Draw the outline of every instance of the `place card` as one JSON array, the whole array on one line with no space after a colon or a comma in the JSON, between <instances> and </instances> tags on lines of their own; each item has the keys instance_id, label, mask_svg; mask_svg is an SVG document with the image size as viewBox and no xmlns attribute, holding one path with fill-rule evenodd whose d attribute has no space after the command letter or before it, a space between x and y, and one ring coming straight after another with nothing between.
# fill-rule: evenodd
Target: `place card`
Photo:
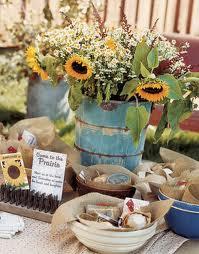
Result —
<instances>
[{"instance_id":1,"label":"place card","mask_svg":"<svg viewBox=\"0 0 199 254\"><path fill-rule=\"evenodd\" d=\"M26 172L22 158L21 153L11 153L9 154L4 154L0 155L0 162L3 174L4 179L6 184L24 189L29 189L29 186Z\"/></svg>"},{"instance_id":2,"label":"place card","mask_svg":"<svg viewBox=\"0 0 199 254\"><path fill-rule=\"evenodd\" d=\"M60 201L62 198L63 186L64 180L67 155L59 153L52 152L36 149L34 149L33 158L32 174L31 185L31 190L33 190L38 191L42 193L46 193L47 195L51 194L55 196L57 196Z\"/></svg>"},{"instance_id":3,"label":"place card","mask_svg":"<svg viewBox=\"0 0 199 254\"><path fill-rule=\"evenodd\" d=\"M34 135L30 132L26 130L24 130L21 137L22 137L22 138L28 145L32 146L36 146L37 144L37 140L35 136L36 135Z\"/></svg>"}]
</instances>

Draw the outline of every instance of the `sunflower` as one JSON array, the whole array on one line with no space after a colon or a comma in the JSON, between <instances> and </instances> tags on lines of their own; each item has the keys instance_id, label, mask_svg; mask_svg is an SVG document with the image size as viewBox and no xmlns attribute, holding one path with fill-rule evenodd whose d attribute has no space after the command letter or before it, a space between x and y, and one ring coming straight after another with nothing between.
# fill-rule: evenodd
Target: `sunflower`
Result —
<instances>
[{"instance_id":1,"label":"sunflower","mask_svg":"<svg viewBox=\"0 0 199 254\"><path fill-rule=\"evenodd\" d=\"M48 75L47 72L42 69L39 64L36 57L36 49L34 47L30 46L30 48L29 46L26 52L26 60L30 68L32 68L33 72L35 72L39 74L43 80L47 80L48 79Z\"/></svg>"},{"instance_id":2,"label":"sunflower","mask_svg":"<svg viewBox=\"0 0 199 254\"><path fill-rule=\"evenodd\" d=\"M169 90L169 88L167 84L163 82L159 81L151 81L153 82L144 83L140 83L136 89L136 93L142 98L152 102L156 102L161 101L164 97L168 96Z\"/></svg>"},{"instance_id":3,"label":"sunflower","mask_svg":"<svg viewBox=\"0 0 199 254\"><path fill-rule=\"evenodd\" d=\"M68 75L77 79L81 80L85 80L91 77L92 73L92 68L90 65L89 61L85 58L78 55L72 55L67 61L65 64L65 69Z\"/></svg>"},{"instance_id":4,"label":"sunflower","mask_svg":"<svg viewBox=\"0 0 199 254\"><path fill-rule=\"evenodd\" d=\"M26 175L24 167L19 165L15 160L11 160L6 162L6 166L2 168L3 173L4 177L6 183L11 184L9 185L14 186L18 187L26 182Z\"/></svg>"}]
</instances>

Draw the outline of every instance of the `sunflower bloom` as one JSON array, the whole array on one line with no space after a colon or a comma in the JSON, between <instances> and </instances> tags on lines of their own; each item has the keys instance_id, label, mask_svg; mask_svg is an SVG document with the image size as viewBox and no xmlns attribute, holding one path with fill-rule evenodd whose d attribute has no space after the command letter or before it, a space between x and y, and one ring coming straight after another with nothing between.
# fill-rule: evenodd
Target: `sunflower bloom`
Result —
<instances>
[{"instance_id":1,"label":"sunflower bloom","mask_svg":"<svg viewBox=\"0 0 199 254\"><path fill-rule=\"evenodd\" d=\"M42 69L39 64L36 57L36 49L34 47L30 46L30 48L29 46L26 52L26 60L28 64L28 65L33 71L34 72L41 76L42 80L46 80L48 79L48 75L47 72Z\"/></svg>"},{"instance_id":2,"label":"sunflower bloom","mask_svg":"<svg viewBox=\"0 0 199 254\"><path fill-rule=\"evenodd\" d=\"M147 100L151 102L156 102L160 101L166 97L167 97L169 92L169 88L167 84L163 82L157 81L158 82L140 83L136 89L136 93L142 98Z\"/></svg>"},{"instance_id":3,"label":"sunflower bloom","mask_svg":"<svg viewBox=\"0 0 199 254\"><path fill-rule=\"evenodd\" d=\"M24 167L19 167L18 163L17 163L13 161L11 163L10 161L5 169L3 169L3 173L5 181L12 186L14 186L18 187L23 184L24 184L24 179L26 179L26 175Z\"/></svg>"},{"instance_id":4,"label":"sunflower bloom","mask_svg":"<svg viewBox=\"0 0 199 254\"><path fill-rule=\"evenodd\" d=\"M85 58L78 55L72 55L67 61L65 64L65 69L68 75L74 78L81 80L85 80L91 77L92 73L92 68L88 60Z\"/></svg>"},{"instance_id":5,"label":"sunflower bloom","mask_svg":"<svg viewBox=\"0 0 199 254\"><path fill-rule=\"evenodd\" d=\"M115 39L110 38L106 40L106 43L105 43L108 48L114 51L116 49L117 45L115 41L113 40Z\"/></svg>"}]
</instances>

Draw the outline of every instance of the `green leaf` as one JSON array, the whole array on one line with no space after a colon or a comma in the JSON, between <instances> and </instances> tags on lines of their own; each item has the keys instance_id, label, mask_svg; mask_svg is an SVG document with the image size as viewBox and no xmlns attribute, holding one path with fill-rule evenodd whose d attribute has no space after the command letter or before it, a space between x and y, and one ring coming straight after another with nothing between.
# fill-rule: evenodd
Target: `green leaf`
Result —
<instances>
[{"instance_id":1,"label":"green leaf","mask_svg":"<svg viewBox=\"0 0 199 254\"><path fill-rule=\"evenodd\" d=\"M106 87L105 94L106 92L105 101L108 102L110 101L111 94L111 90L110 92L111 86L109 82Z\"/></svg>"},{"instance_id":2,"label":"green leaf","mask_svg":"<svg viewBox=\"0 0 199 254\"><path fill-rule=\"evenodd\" d=\"M175 131L177 129L178 129L180 121L184 120L185 115L187 118L187 114L191 112L190 103L185 100L176 100L171 103L169 103L168 108L168 112L167 117L168 115L168 121L172 130Z\"/></svg>"},{"instance_id":3,"label":"green leaf","mask_svg":"<svg viewBox=\"0 0 199 254\"><path fill-rule=\"evenodd\" d=\"M151 74L146 68L141 61L141 65L140 69L142 76L146 78L150 76Z\"/></svg>"},{"instance_id":4,"label":"green leaf","mask_svg":"<svg viewBox=\"0 0 199 254\"><path fill-rule=\"evenodd\" d=\"M175 79L175 77L169 74L164 74L166 75L162 75L158 76L158 78L166 83L169 87L169 93L168 98L171 99L178 100L183 98L181 89L179 83L177 79Z\"/></svg>"},{"instance_id":5,"label":"green leaf","mask_svg":"<svg viewBox=\"0 0 199 254\"><path fill-rule=\"evenodd\" d=\"M130 80L126 82L120 95L120 96L125 95L129 95L134 92L137 86L138 86L139 80L140 79L134 79Z\"/></svg>"},{"instance_id":6,"label":"green leaf","mask_svg":"<svg viewBox=\"0 0 199 254\"><path fill-rule=\"evenodd\" d=\"M150 69L154 69L158 67L159 66L158 51L157 47L153 47L155 48L152 48L147 57L147 60L148 66Z\"/></svg>"},{"instance_id":7,"label":"green leaf","mask_svg":"<svg viewBox=\"0 0 199 254\"><path fill-rule=\"evenodd\" d=\"M99 106L102 102L103 100L103 98L102 93L99 87L98 86L97 98L97 102Z\"/></svg>"},{"instance_id":8,"label":"green leaf","mask_svg":"<svg viewBox=\"0 0 199 254\"><path fill-rule=\"evenodd\" d=\"M136 48L133 61L133 70L137 76L140 75L140 69L141 61L147 69L148 66L147 61L147 55L148 55L150 51L150 47L147 45L145 41L143 41L137 44Z\"/></svg>"},{"instance_id":9,"label":"green leaf","mask_svg":"<svg viewBox=\"0 0 199 254\"><path fill-rule=\"evenodd\" d=\"M82 89L82 84L80 82L76 83L77 84L71 86L70 88L68 100L69 100L69 104L71 108L73 111L77 110L79 106L82 102L83 97L81 87Z\"/></svg>"},{"instance_id":10,"label":"green leaf","mask_svg":"<svg viewBox=\"0 0 199 254\"><path fill-rule=\"evenodd\" d=\"M140 137L140 135L142 131L145 127L148 122L149 118L149 114L145 108L144 106L136 107L131 106L131 107L128 108L126 116L126 125L131 131L133 138L134 145L137 147L139 143Z\"/></svg>"},{"instance_id":11,"label":"green leaf","mask_svg":"<svg viewBox=\"0 0 199 254\"><path fill-rule=\"evenodd\" d=\"M167 115L167 102L164 106L163 112L159 123L155 132L154 139L155 139L155 143L157 143L161 137L164 131L168 124Z\"/></svg>"},{"instance_id":12,"label":"green leaf","mask_svg":"<svg viewBox=\"0 0 199 254\"><path fill-rule=\"evenodd\" d=\"M42 67L44 65L49 76L53 84L56 85L57 83L58 78L57 75L56 71L57 63L56 59L52 56L50 55L46 55L43 59L42 63Z\"/></svg>"}]
</instances>

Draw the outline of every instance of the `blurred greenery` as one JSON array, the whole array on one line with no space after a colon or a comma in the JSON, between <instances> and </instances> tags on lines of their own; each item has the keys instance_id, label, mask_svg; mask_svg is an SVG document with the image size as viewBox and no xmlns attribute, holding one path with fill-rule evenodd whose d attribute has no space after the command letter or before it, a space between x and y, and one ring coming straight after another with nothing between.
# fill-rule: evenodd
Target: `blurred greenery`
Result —
<instances>
[{"instance_id":1,"label":"blurred greenery","mask_svg":"<svg viewBox=\"0 0 199 254\"><path fill-rule=\"evenodd\" d=\"M199 160L199 133L180 131L177 133L169 143L167 143L167 139L169 135L169 130L165 131L163 136L157 144L153 144L153 139L155 128L150 126L147 131L147 136L146 141L143 158L154 161L161 161L159 154L159 150L160 146L162 146L179 152L187 155L195 159ZM9 125L25 117L26 109L26 95L27 85L25 81L22 84L18 85L15 83L11 84L7 84L6 87L0 84L0 121L3 121L5 125ZM75 132L74 128L75 126L74 120L67 125L64 120L55 121L55 125L58 133L62 140L72 146L73 146L74 142L74 138Z\"/></svg>"}]
</instances>

